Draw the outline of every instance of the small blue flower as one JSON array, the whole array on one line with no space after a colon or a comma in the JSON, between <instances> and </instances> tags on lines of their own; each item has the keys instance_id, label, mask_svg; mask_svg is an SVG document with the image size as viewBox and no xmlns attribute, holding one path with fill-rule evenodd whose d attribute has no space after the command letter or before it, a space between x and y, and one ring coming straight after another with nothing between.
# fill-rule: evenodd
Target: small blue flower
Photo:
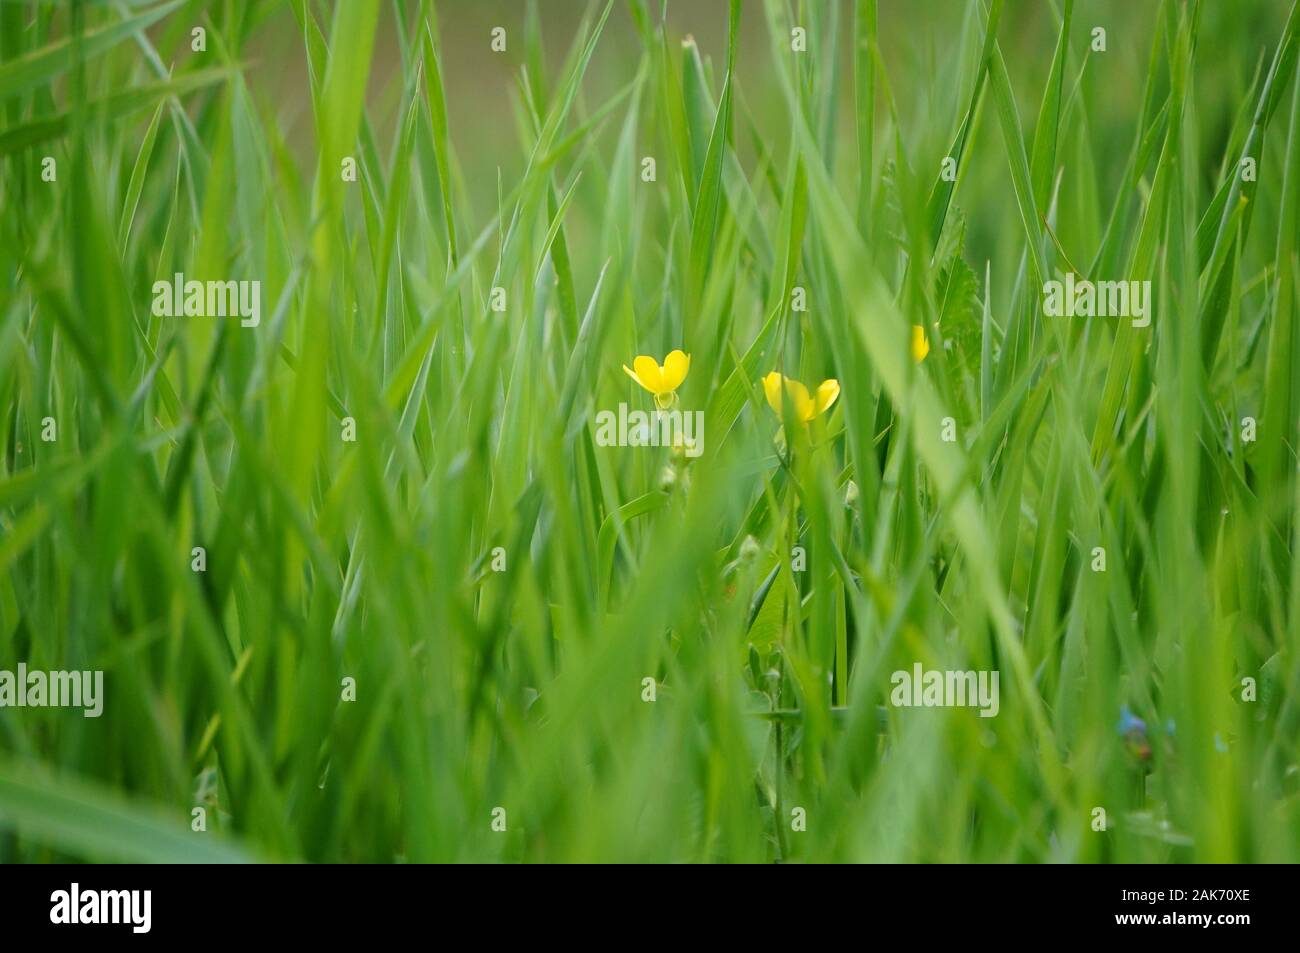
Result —
<instances>
[{"instance_id":1,"label":"small blue flower","mask_svg":"<svg viewBox=\"0 0 1300 953\"><path fill-rule=\"evenodd\" d=\"M1117 730L1120 735L1127 736L1133 733L1138 733L1145 734L1146 730L1145 722L1131 711L1126 704L1121 710L1121 715Z\"/></svg>"},{"instance_id":2,"label":"small blue flower","mask_svg":"<svg viewBox=\"0 0 1300 953\"><path fill-rule=\"evenodd\" d=\"M1124 738L1128 751L1144 763L1151 755L1151 748L1147 740L1145 722L1134 714L1127 706L1123 706L1117 732Z\"/></svg>"}]
</instances>

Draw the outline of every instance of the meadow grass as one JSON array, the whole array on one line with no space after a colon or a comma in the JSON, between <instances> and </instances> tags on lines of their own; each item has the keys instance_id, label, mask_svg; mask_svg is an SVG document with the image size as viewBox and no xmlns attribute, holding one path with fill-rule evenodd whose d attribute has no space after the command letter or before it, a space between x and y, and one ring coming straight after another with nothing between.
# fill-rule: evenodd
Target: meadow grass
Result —
<instances>
[{"instance_id":1,"label":"meadow grass","mask_svg":"<svg viewBox=\"0 0 1300 953\"><path fill-rule=\"evenodd\" d=\"M171 2L0 3L0 669L103 670L105 710L0 707L0 860L1202 862L1300 860L1300 302L1300 17L1290 0L804 2L687 3ZM621 367L680 348L692 356L677 406L705 413L702 455L596 441L598 411L654 404ZM924 668L999 672L999 712L894 706L890 674ZM153 285L179 272L198 280L261 281L261 320L155 315ZM1151 320L1045 316L1043 287L1065 277L1151 282ZM836 378L840 398L808 424L769 408L762 379L774 370L812 386ZM913 325L930 348L916 361Z\"/></svg>"}]
</instances>

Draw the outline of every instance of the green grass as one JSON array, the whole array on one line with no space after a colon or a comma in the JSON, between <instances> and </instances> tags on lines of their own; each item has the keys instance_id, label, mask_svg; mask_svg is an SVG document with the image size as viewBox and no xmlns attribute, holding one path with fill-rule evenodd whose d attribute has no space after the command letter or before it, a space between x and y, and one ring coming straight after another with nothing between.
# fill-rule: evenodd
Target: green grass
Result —
<instances>
[{"instance_id":1,"label":"green grass","mask_svg":"<svg viewBox=\"0 0 1300 953\"><path fill-rule=\"evenodd\" d=\"M514 2L112 2L71 5L0 1L0 668L104 670L105 711L0 707L0 860L1245 862L1300 860L1300 82L1300 17L1290 0L1097 0L804 3ZM680 347L692 356L679 407L706 413L703 455L597 444L597 412L653 404L621 366ZM1042 285L1066 275L1151 281L1152 323L1045 316ZM152 315L152 284L179 272L190 278L261 281L262 321ZM925 668L1000 672L999 714L893 706L890 674ZM807 426L771 412L760 380L774 369L806 383L838 378L840 399ZM1143 739L1121 735L1125 707L1147 725ZM908 349L917 324L932 347L919 364Z\"/></svg>"}]
</instances>

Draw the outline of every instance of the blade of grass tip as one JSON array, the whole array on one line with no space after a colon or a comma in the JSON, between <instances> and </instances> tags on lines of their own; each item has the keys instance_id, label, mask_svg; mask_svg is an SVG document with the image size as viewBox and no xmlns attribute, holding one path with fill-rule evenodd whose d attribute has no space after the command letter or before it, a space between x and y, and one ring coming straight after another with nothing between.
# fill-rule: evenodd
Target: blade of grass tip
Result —
<instances>
[{"instance_id":1,"label":"blade of grass tip","mask_svg":"<svg viewBox=\"0 0 1300 953\"><path fill-rule=\"evenodd\" d=\"M687 183L687 191L694 209L698 200L711 137L711 131L717 120L717 110L710 96L707 79L698 46L693 37L688 36L681 43L681 88L685 111L686 125L690 147Z\"/></svg>"},{"instance_id":2,"label":"blade of grass tip","mask_svg":"<svg viewBox=\"0 0 1300 953\"><path fill-rule=\"evenodd\" d=\"M541 254L549 254L556 278L558 299L567 341L571 343L578 333L579 322L574 279L563 222L566 210L573 197L577 185L581 178L579 173L557 206L553 187L548 194L548 211L551 221Z\"/></svg>"},{"instance_id":3,"label":"blade of grass tip","mask_svg":"<svg viewBox=\"0 0 1300 953\"><path fill-rule=\"evenodd\" d=\"M1247 177L1242 169L1246 160L1262 160L1264 137L1280 100L1279 92L1289 84L1300 48L1300 2L1293 7L1281 40L1243 151L1242 159L1229 178L1231 185L1222 213L1208 268L1211 284L1208 293L1204 295L1202 352L1204 361L1208 367L1217 353L1226 301L1230 298L1234 269L1224 267L1236 245L1238 234L1244 240L1253 217L1254 200L1258 187L1258 176Z\"/></svg>"},{"instance_id":4,"label":"blade of grass tip","mask_svg":"<svg viewBox=\"0 0 1300 953\"><path fill-rule=\"evenodd\" d=\"M380 319L387 314L389 293L388 289L392 268L392 257L407 198L407 182L414 152L414 140L419 103L418 90L412 89L411 99L408 106L393 159L393 167L383 213L380 253L375 269L375 301L373 314Z\"/></svg>"},{"instance_id":5,"label":"blade of grass tip","mask_svg":"<svg viewBox=\"0 0 1300 953\"><path fill-rule=\"evenodd\" d=\"M526 210L541 204L548 181L551 148L576 99L580 82L586 71L613 6L613 0L610 0L576 56L531 152L522 180L517 188L518 199L515 204L510 223L505 232L496 270L497 276L514 274L524 235L520 227Z\"/></svg>"},{"instance_id":6,"label":"blade of grass tip","mask_svg":"<svg viewBox=\"0 0 1300 953\"><path fill-rule=\"evenodd\" d=\"M1262 54L1257 70L1237 111L1237 115L1222 155L1222 168L1218 171L1222 180L1213 200L1203 213L1195 235L1199 262L1203 267L1210 257L1221 219L1232 187L1235 173L1240 164L1238 160L1254 120L1255 113L1254 104L1257 100L1263 79L1263 58Z\"/></svg>"},{"instance_id":7,"label":"blade of grass tip","mask_svg":"<svg viewBox=\"0 0 1300 953\"><path fill-rule=\"evenodd\" d=\"M1277 45L1271 65L1257 104L1255 116L1242 151L1242 158L1261 158L1263 137L1281 99L1282 93L1290 81L1300 50L1300 3L1295 3ZM1223 206L1215 242L1216 247L1227 240L1229 220L1236 211L1241 196L1253 197L1258 181L1248 181L1240 174L1241 162L1230 171L1231 187Z\"/></svg>"},{"instance_id":8,"label":"blade of grass tip","mask_svg":"<svg viewBox=\"0 0 1300 953\"><path fill-rule=\"evenodd\" d=\"M1136 138L1120 188L1103 232L1103 239L1090 268L1090 276L1113 274L1118 267L1124 244L1130 237L1128 226L1134 203L1128 198L1136 193L1138 183L1145 171L1157 142L1162 140L1170 106L1167 91L1161 91L1160 53L1163 47L1163 35L1159 29L1152 31L1152 38L1147 60L1145 87L1136 127ZM1157 110L1155 105L1160 94L1165 96L1162 106ZM1170 1L1162 0L1162 6Z\"/></svg>"},{"instance_id":9,"label":"blade of grass tip","mask_svg":"<svg viewBox=\"0 0 1300 953\"><path fill-rule=\"evenodd\" d=\"M659 39L656 45L656 66L660 81L660 94L667 126L667 131L689 211L693 217L698 188L698 183L693 172L693 156L684 95L679 74L673 66L673 59L669 50L666 23L662 23L658 33ZM694 40L687 38L681 43L684 51L687 43L693 44Z\"/></svg>"},{"instance_id":10,"label":"blade of grass tip","mask_svg":"<svg viewBox=\"0 0 1300 953\"><path fill-rule=\"evenodd\" d=\"M454 269L459 261L451 185L447 118L445 94L442 78L442 68L432 36L432 28L427 25L423 35L426 97L433 128L434 152L437 176L442 200L443 222L449 254L449 268Z\"/></svg>"},{"instance_id":11,"label":"blade of grass tip","mask_svg":"<svg viewBox=\"0 0 1300 953\"><path fill-rule=\"evenodd\" d=\"M606 260L598 276L568 364L559 402L556 420L563 434L572 434L581 417L575 413L577 406L579 389L582 381L589 379L589 366L592 354L599 353L599 342L603 336L603 330L609 322L600 318L598 304L605 276L610 264Z\"/></svg>"},{"instance_id":12,"label":"blade of grass tip","mask_svg":"<svg viewBox=\"0 0 1300 953\"><path fill-rule=\"evenodd\" d=\"M1039 209L1048 207L1054 170L1060 121L1063 83L1069 36L1074 0L1066 0L1057 44L1034 132L1031 165L1031 178L1036 205Z\"/></svg>"},{"instance_id":13,"label":"blade of grass tip","mask_svg":"<svg viewBox=\"0 0 1300 953\"><path fill-rule=\"evenodd\" d=\"M702 291L710 260L721 207L723 156L730 133L735 59L738 37L740 5L736 0L731 0L729 11L727 66L719 106L710 138L700 182L700 187L692 223L690 248L691 300L697 306Z\"/></svg>"},{"instance_id":14,"label":"blade of grass tip","mask_svg":"<svg viewBox=\"0 0 1300 953\"><path fill-rule=\"evenodd\" d=\"M160 102L153 115L133 166L123 207L117 238L119 254L125 254L125 248L138 206L140 195L143 188L145 175L153 150L164 104Z\"/></svg>"},{"instance_id":15,"label":"blade of grass tip","mask_svg":"<svg viewBox=\"0 0 1300 953\"><path fill-rule=\"evenodd\" d=\"M1000 49L995 40L989 66L990 82L994 94L1011 172L1012 183L1034 271L1035 287L1040 286L1047 273L1044 253L1041 220L1037 211L1024 139L1013 92Z\"/></svg>"},{"instance_id":16,"label":"blade of grass tip","mask_svg":"<svg viewBox=\"0 0 1300 953\"><path fill-rule=\"evenodd\" d=\"M980 55L979 69L966 112L948 155L955 160L957 169L962 170L971 130L984 84L992 66L997 32L1004 0L993 0L991 11L986 18L986 27ZM928 203L928 218L930 226L930 238L932 247L937 246L941 235L956 183L941 177L936 182Z\"/></svg>"}]
</instances>

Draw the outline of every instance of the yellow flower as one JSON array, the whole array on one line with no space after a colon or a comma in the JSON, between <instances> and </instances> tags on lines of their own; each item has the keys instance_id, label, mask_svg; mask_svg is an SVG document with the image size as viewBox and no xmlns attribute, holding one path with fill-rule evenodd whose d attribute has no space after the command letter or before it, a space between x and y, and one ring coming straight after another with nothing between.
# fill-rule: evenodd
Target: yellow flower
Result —
<instances>
[{"instance_id":1,"label":"yellow flower","mask_svg":"<svg viewBox=\"0 0 1300 953\"><path fill-rule=\"evenodd\" d=\"M825 379L817 389L815 397L809 393L808 389L799 381L785 377L778 372L773 371L762 379L765 395L769 404L778 415L783 415L782 386L796 418L806 423L823 412L833 404L839 395L841 387L836 379Z\"/></svg>"},{"instance_id":2,"label":"yellow flower","mask_svg":"<svg viewBox=\"0 0 1300 953\"><path fill-rule=\"evenodd\" d=\"M662 409L672 406L676 399L675 392L689 372L690 356L679 350L674 350L665 357L662 367L651 356L640 355L635 358L631 369L623 364L623 368L630 377L653 395L657 406Z\"/></svg>"},{"instance_id":3,"label":"yellow flower","mask_svg":"<svg viewBox=\"0 0 1300 953\"><path fill-rule=\"evenodd\" d=\"M911 351L915 362L921 362L928 354L930 350L930 346L923 327L919 325L913 325L912 330Z\"/></svg>"}]
</instances>

